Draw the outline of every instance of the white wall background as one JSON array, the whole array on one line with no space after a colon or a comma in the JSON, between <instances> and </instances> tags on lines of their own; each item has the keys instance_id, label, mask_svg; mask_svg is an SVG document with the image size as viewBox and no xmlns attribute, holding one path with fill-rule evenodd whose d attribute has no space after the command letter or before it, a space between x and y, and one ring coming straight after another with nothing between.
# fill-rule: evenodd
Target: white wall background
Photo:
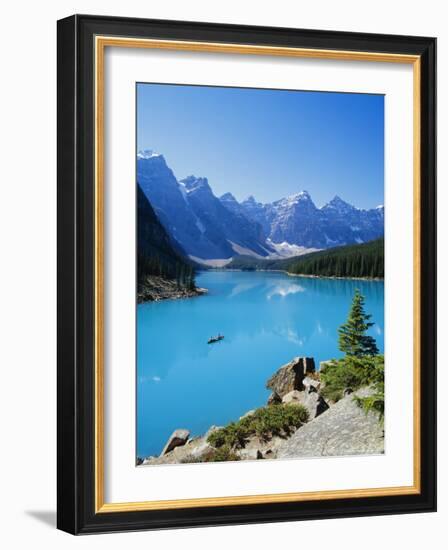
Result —
<instances>
[{"instance_id":1,"label":"white wall background","mask_svg":"<svg viewBox=\"0 0 448 550\"><path fill-rule=\"evenodd\" d=\"M6 548L21 548L29 545L48 548L120 548L125 545L194 548L241 548L249 544L261 549L284 545L303 548L324 547L367 550L396 545L412 550L446 540L446 522L448 518L447 474L448 446L446 434L448 411L441 398L439 412L439 513L430 514L198 529L75 538L55 530L56 326L56 176L56 20L74 13L84 13L264 25L400 34L437 36L439 40L439 161L439 321L440 351L439 388L448 387L448 373L444 363L443 338L448 327L444 313L448 308L448 297L444 282L448 277L446 247L443 236L448 234L448 217L441 214L448 206L446 150L448 146L447 124L448 70L448 34L443 1L433 0L424 2L379 0L367 3L356 0L316 0L312 2L228 0L216 3L205 0L166 0L160 3L108 0L36 3L28 1L6 3L2 9L0 112L0 194L0 259L0 417L1 421L0 486L0 543Z\"/></svg>"}]
</instances>

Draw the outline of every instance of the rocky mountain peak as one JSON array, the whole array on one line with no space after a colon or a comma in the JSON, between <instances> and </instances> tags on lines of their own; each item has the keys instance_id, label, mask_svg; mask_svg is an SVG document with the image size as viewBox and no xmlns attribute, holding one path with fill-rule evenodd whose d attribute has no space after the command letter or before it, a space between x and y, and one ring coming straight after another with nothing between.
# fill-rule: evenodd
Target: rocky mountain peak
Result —
<instances>
[{"instance_id":1,"label":"rocky mountain peak","mask_svg":"<svg viewBox=\"0 0 448 550\"><path fill-rule=\"evenodd\" d=\"M258 202L253 195L249 195L243 202L243 204L254 205L259 204Z\"/></svg>"},{"instance_id":2,"label":"rocky mountain peak","mask_svg":"<svg viewBox=\"0 0 448 550\"><path fill-rule=\"evenodd\" d=\"M198 177L191 175L183 179L179 182L184 185L188 193L193 192L200 190L206 190L212 192L207 178L203 177Z\"/></svg>"},{"instance_id":3,"label":"rocky mountain peak","mask_svg":"<svg viewBox=\"0 0 448 550\"><path fill-rule=\"evenodd\" d=\"M151 149L146 149L144 150L139 150L137 154L137 158L141 160L147 160L155 158L162 158L163 160L163 155L160 154L155 152Z\"/></svg>"},{"instance_id":4,"label":"rocky mountain peak","mask_svg":"<svg viewBox=\"0 0 448 550\"><path fill-rule=\"evenodd\" d=\"M338 211L343 212L350 210L355 210L355 207L342 199L337 195L335 195L335 197L328 203L323 207L325 209L330 208Z\"/></svg>"},{"instance_id":5,"label":"rocky mountain peak","mask_svg":"<svg viewBox=\"0 0 448 550\"><path fill-rule=\"evenodd\" d=\"M273 203L277 208L284 209L292 209L296 207L308 209L317 209L308 191L305 190L300 192L279 200Z\"/></svg>"},{"instance_id":6,"label":"rocky mountain peak","mask_svg":"<svg viewBox=\"0 0 448 550\"><path fill-rule=\"evenodd\" d=\"M221 201L224 202L238 202L232 193L228 192L226 193L224 193L220 198Z\"/></svg>"},{"instance_id":7,"label":"rocky mountain peak","mask_svg":"<svg viewBox=\"0 0 448 550\"><path fill-rule=\"evenodd\" d=\"M303 190L298 193L292 196L298 199L305 200L311 200L311 197L308 191L307 190Z\"/></svg>"}]
</instances>

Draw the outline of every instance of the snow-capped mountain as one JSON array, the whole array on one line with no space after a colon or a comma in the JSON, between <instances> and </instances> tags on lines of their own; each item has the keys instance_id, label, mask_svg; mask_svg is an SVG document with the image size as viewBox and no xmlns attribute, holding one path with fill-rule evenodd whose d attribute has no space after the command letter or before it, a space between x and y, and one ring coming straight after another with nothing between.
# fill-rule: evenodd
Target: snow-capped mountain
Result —
<instances>
[{"instance_id":1,"label":"snow-capped mountain","mask_svg":"<svg viewBox=\"0 0 448 550\"><path fill-rule=\"evenodd\" d=\"M182 247L186 254L198 260L230 258L245 251L264 257L269 255L271 251L265 242L265 238L260 226L243 215L227 209L213 193L207 179L190 176L180 181L176 179L172 171L168 166L163 156L148 150L137 154L137 180L146 196L152 205L162 224L174 240Z\"/></svg>"},{"instance_id":2,"label":"snow-capped mountain","mask_svg":"<svg viewBox=\"0 0 448 550\"><path fill-rule=\"evenodd\" d=\"M178 182L162 155L155 154L151 151L142 151L137 156L137 181L156 213L160 221L172 239L179 244L187 252L194 245L201 256L210 249L209 243L202 244L202 233L196 218L187 201L186 194L182 192ZM221 251L215 250L216 255Z\"/></svg>"},{"instance_id":3,"label":"snow-capped mountain","mask_svg":"<svg viewBox=\"0 0 448 550\"><path fill-rule=\"evenodd\" d=\"M179 244L186 254L198 261L204 261L230 258L236 255L251 255L259 257L282 257L298 255L314 250L347 244L366 242L384 235L384 206L369 210L361 210L347 203L337 196L320 209L316 206L308 192L304 191L268 204L260 203L252 196L240 203L231 193L226 193L219 198L215 196L207 178L191 176L178 181L162 155L147 149L137 154L137 180L164 227L175 243Z\"/></svg>"},{"instance_id":4,"label":"snow-capped mountain","mask_svg":"<svg viewBox=\"0 0 448 550\"><path fill-rule=\"evenodd\" d=\"M241 203L242 211L249 219L256 221L261 225L266 235L269 236L271 229L270 224L271 218L268 214L269 206L256 201L256 199L251 195L245 200Z\"/></svg>"},{"instance_id":5,"label":"snow-capped mountain","mask_svg":"<svg viewBox=\"0 0 448 550\"><path fill-rule=\"evenodd\" d=\"M374 209L366 210L362 210L355 207L342 200L339 196L335 196L332 200L321 209L324 228L326 227L326 236L331 241L342 242L344 244L366 242L377 238L384 235L384 207L378 207Z\"/></svg>"},{"instance_id":6,"label":"snow-capped mountain","mask_svg":"<svg viewBox=\"0 0 448 550\"><path fill-rule=\"evenodd\" d=\"M272 203L267 209L268 221L270 224L270 229L269 238L274 242L285 242L310 248L324 248L324 244L318 236L320 230L319 223L319 211L306 190L299 193Z\"/></svg>"},{"instance_id":7,"label":"snow-capped mountain","mask_svg":"<svg viewBox=\"0 0 448 550\"><path fill-rule=\"evenodd\" d=\"M302 192L269 204L260 204L252 196L240 203L246 216L262 225L269 239L274 243L286 243L303 247L322 249L342 245L366 242L384 236L384 207L380 206L374 209L366 210L358 209L336 196L328 203L321 208L317 208L307 191Z\"/></svg>"},{"instance_id":8,"label":"snow-capped mountain","mask_svg":"<svg viewBox=\"0 0 448 550\"><path fill-rule=\"evenodd\" d=\"M200 223L208 239L220 244L227 254L224 258L234 256L240 249L246 249L261 256L267 256L270 252L265 242L265 237L259 224L251 221L241 212L236 209L226 208L222 201L215 196L206 178L198 178L190 176L178 182L185 188L190 206Z\"/></svg>"}]
</instances>

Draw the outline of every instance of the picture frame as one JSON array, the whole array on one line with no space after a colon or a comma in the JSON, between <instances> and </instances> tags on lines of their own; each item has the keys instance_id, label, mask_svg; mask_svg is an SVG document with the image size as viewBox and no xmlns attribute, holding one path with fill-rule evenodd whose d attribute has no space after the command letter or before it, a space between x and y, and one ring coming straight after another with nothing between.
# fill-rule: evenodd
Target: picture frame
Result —
<instances>
[{"instance_id":1,"label":"picture frame","mask_svg":"<svg viewBox=\"0 0 448 550\"><path fill-rule=\"evenodd\" d=\"M424 512L436 511L436 42L435 38L247 26L77 15L58 21L58 385L58 462L57 527L69 533L80 534L137 530L270 522ZM413 419L413 483L405 486L310 491L184 499L146 500L139 502L108 502L105 498L105 454L104 355L105 295L103 284L105 273L104 252L107 242L104 220L108 189L105 184L104 149L107 110L103 104L106 75L105 54L107 48L134 48L249 56L259 57L334 60L340 63L371 62L410 65L413 72L413 225L414 248L413 269Z\"/></svg>"}]
</instances>

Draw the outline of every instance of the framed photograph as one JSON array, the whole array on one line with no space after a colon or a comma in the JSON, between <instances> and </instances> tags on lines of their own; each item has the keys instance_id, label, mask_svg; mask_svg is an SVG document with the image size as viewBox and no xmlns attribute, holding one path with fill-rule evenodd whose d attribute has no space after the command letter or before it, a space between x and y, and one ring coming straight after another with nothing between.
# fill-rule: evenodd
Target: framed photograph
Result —
<instances>
[{"instance_id":1,"label":"framed photograph","mask_svg":"<svg viewBox=\"0 0 448 550\"><path fill-rule=\"evenodd\" d=\"M58 22L58 527L72 534L435 511L436 505L436 423L435 38L350 33L75 15Z\"/></svg>"}]
</instances>

